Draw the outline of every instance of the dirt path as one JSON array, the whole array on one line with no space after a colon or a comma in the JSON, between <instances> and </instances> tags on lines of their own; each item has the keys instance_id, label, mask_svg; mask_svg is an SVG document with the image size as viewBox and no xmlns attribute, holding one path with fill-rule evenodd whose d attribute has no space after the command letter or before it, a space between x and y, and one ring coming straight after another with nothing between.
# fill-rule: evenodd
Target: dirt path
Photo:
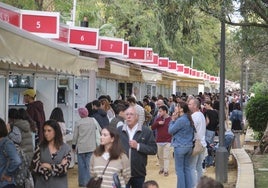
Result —
<instances>
[{"instance_id":1,"label":"dirt path","mask_svg":"<svg viewBox=\"0 0 268 188\"><path fill-rule=\"evenodd\" d=\"M177 180L174 167L174 162L173 158L171 158L170 163L170 167L169 176L167 177L158 174L159 168L159 166L156 166L157 160L156 156L149 156L147 168L147 173L146 180L156 180L158 183L160 188L165 188L163 187L170 188L175 188L176 186L176 182ZM228 183L224 184L224 188L231 188L235 187L236 177L237 172L235 168L232 168L232 165L229 165L228 174ZM78 186L77 173L77 165L75 165L75 168L69 170L68 172L69 188L77 188ZM213 167L209 167L204 174L205 175L211 177L215 179L215 168Z\"/></svg>"}]
</instances>

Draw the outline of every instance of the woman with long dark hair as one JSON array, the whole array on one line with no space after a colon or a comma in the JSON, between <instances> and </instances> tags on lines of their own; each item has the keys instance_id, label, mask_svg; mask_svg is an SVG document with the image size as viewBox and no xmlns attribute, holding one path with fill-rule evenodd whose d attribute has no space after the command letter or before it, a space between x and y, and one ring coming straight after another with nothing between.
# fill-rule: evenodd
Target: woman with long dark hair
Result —
<instances>
[{"instance_id":1,"label":"woman with long dark hair","mask_svg":"<svg viewBox=\"0 0 268 188\"><path fill-rule=\"evenodd\" d=\"M71 160L70 150L71 151L69 146L63 142L62 134L61 129L57 121L53 120L49 120L44 123L43 130L44 138L40 144L36 149L34 155L32 162L32 169L35 175L35 188L44 188L51 187L64 188L68 187L67 174L67 170Z\"/></svg>"},{"instance_id":2,"label":"woman with long dark hair","mask_svg":"<svg viewBox=\"0 0 268 188\"><path fill-rule=\"evenodd\" d=\"M66 142L66 137L65 139L66 133L66 127L63 113L62 109L59 107L57 107L52 110L52 111L49 119L52 120L52 119L57 121L61 128L62 133L63 137L63 141Z\"/></svg>"},{"instance_id":3,"label":"woman with long dark hair","mask_svg":"<svg viewBox=\"0 0 268 188\"><path fill-rule=\"evenodd\" d=\"M116 183L113 178L116 173L122 187L125 187L131 175L130 172L130 163L127 156L124 152L119 139L119 135L116 129L109 126L101 130L101 135L100 146L97 147L92 156L90 162L90 171L91 177L103 177L101 188L110 187L116 187ZM102 174L107 164L107 167L103 175Z\"/></svg>"},{"instance_id":4,"label":"woman with long dark hair","mask_svg":"<svg viewBox=\"0 0 268 188\"><path fill-rule=\"evenodd\" d=\"M190 111L188 107L188 104L184 102L178 102L172 115L172 121L170 122L168 131L172 136L172 146L174 147L174 151L175 167L177 178L177 188L190 188L191 186L192 179L191 175L190 162L190 158L192 153L194 133L194 125L193 121L191 117Z\"/></svg>"}]
</instances>

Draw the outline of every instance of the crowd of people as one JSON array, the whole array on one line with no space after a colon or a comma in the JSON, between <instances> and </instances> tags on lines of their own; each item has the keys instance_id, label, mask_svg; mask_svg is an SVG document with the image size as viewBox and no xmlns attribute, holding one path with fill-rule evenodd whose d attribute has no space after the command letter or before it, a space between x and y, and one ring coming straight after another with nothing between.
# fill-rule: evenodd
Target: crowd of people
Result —
<instances>
[{"instance_id":1,"label":"crowd of people","mask_svg":"<svg viewBox=\"0 0 268 188\"><path fill-rule=\"evenodd\" d=\"M209 155L209 149L215 142L215 137L219 128L219 105L218 94L200 93L196 95L188 95L184 93L180 96L172 95L167 98L161 95L149 97L145 95L142 101L137 101L134 96L130 96L123 100L112 101L109 95L104 95L78 109L80 119L75 122L71 146L66 143L66 127L62 110L58 107L54 108L48 120L46 120L42 101L35 101L36 93L34 89L27 89L24 93L24 100L26 108L17 109L13 108L9 109L8 122L0 121L0 177L0 187L26 187L17 185L15 175L18 168L22 164L22 160L18 152L18 148L24 152L28 161L28 167L32 174L34 187L51 187L68 188L67 171L73 159L72 152L77 156L78 172L78 187L87 187L90 180L98 177L102 179L101 187L124 187L128 188L159 187L155 181L146 181L146 169L148 155L156 155L159 162L159 175L169 176L169 166L172 150L175 163L175 169L177 177L177 188L190 188L197 187L203 176L203 168L213 165L213 157ZM231 130L243 130L242 115L238 100L235 95L227 95L226 100L226 120L230 119L232 123ZM226 148L230 147L233 137L232 131L228 130L228 126L225 126L226 132ZM193 148L197 139L204 149L196 155L192 155Z\"/></svg>"}]
</instances>

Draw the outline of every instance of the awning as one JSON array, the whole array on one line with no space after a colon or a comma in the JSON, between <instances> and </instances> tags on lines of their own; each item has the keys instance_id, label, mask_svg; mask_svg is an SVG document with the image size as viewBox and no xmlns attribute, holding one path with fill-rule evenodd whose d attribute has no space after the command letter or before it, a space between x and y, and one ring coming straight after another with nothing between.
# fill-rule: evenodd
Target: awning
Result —
<instances>
[{"instance_id":1,"label":"awning","mask_svg":"<svg viewBox=\"0 0 268 188\"><path fill-rule=\"evenodd\" d=\"M110 62L110 73L122 76L126 76L129 77L129 66L125 65L122 65L118 63L111 61Z\"/></svg>"},{"instance_id":2,"label":"awning","mask_svg":"<svg viewBox=\"0 0 268 188\"><path fill-rule=\"evenodd\" d=\"M57 72L61 72L70 74L79 75L81 70L97 70L97 64L95 59L89 58L79 56L79 51L73 49L68 47L63 46L47 39L42 38L20 29L12 25L0 21L0 62L12 64L16 64L21 65L26 67L30 65L30 64L35 65L49 69L56 70Z\"/></svg>"},{"instance_id":3,"label":"awning","mask_svg":"<svg viewBox=\"0 0 268 188\"><path fill-rule=\"evenodd\" d=\"M157 72L151 71L143 70L141 71L142 73L142 78L146 81L155 81L162 80L162 74Z\"/></svg>"},{"instance_id":4,"label":"awning","mask_svg":"<svg viewBox=\"0 0 268 188\"><path fill-rule=\"evenodd\" d=\"M96 72L98 72L98 66L97 61L96 59L82 56L78 56L75 61L75 63L69 68L73 67L73 71L78 72L76 73L80 73L81 70L88 71L88 70L92 70Z\"/></svg>"}]
</instances>

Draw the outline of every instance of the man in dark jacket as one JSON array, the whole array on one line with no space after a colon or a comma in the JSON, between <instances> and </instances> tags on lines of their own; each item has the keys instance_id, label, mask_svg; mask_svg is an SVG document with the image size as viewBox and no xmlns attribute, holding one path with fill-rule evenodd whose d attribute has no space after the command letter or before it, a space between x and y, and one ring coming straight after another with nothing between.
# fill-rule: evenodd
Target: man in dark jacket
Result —
<instances>
[{"instance_id":1,"label":"man in dark jacket","mask_svg":"<svg viewBox=\"0 0 268 188\"><path fill-rule=\"evenodd\" d=\"M102 128L104 128L108 126L109 124L109 120L106 112L102 109L99 107L101 106L99 100L95 100L93 101L92 102L92 112L93 112L91 116L92 117L94 117L97 121L101 127Z\"/></svg>"},{"instance_id":2,"label":"man in dark jacket","mask_svg":"<svg viewBox=\"0 0 268 188\"><path fill-rule=\"evenodd\" d=\"M37 131L35 139L35 143L36 145L39 144L40 140L41 142L43 138L43 125L45 121L45 116L43 104L41 101L35 101L36 93L37 92L33 89L28 89L23 92L24 98L24 103L25 103L27 108L26 110L28 114L35 122L37 127Z\"/></svg>"},{"instance_id":3,"label":"man in dark jacket","mask_svg":"<svg viewBox=\"0 0 268 188\"><path fill-rule=\"evenodd\" d=\"M130 188L130 186L136 188L142 187L146 175L147 155L155 155L157 152L157 147L153 133L148 127L138 124L138 114L134 106L130 106L125 112L126 120L124 125L119 127L118 130L123 147L128 156L131 161L131 178L125 188Z\"/></svg>"}]
</instances>

